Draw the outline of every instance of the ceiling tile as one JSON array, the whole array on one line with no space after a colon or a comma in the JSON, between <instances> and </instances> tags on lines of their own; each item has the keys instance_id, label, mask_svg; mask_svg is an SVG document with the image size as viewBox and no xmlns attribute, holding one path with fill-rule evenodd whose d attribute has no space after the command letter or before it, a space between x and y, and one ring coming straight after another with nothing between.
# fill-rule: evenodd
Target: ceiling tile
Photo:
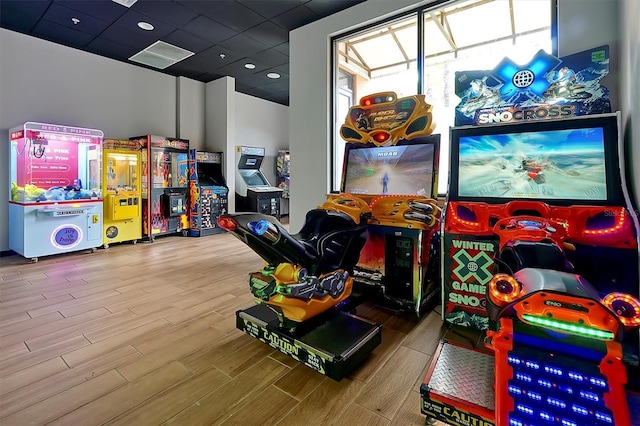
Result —
<instances>
[{"instance_id":1,"label":"ceiling tile","mask_svg":"<svg viewBox=\"0 0 640 426\"><path fill-rule=\"evenodd\" d=\"M96 37L95 36L84 32L73 30L52 22L44 20L40 20L34 29L32 33L47 40L73 47L83 47Z\"/></svg>"},{"instance_id":2,"label":"ceiling tile","mask_svg":"<svg viewBox=\"0 0 640 426\"><path fill-rule=\"evenodd\" d=\"M180 3L202 14L239 32L246 30L264 21L264 18L257 13L236 1L225 0L225 1L197 1L181 1Z\"/></svg>"},{"instance_id":3,"label":"ceiling tile","mask_svg":"<svg viewBox=\"0 0 640 426\"><path fill-rule=\"evenodd\" d=\"M284 13L270 20L289 31L305 25L318 19L318 16L303 5L301 5Z\"/></svg>"},{"instance_id":4,"label":"ceiling tile","mask_svg":"<svg viewBox=\"0 0 640 426\"><path fill-rule=\"evenodd\" d=\"M239 2L253 10L265 18L270 19L287 11L299 5L300 4L298 0L239 0Z\"/></svg>"},{"instance_id":5,"label":"ceiling tile","mask_svg":"<svg viewBox=\"0 0 640 426\"><path fill-rule=\"evenodd\" d=\"M327 16L339 11L345 9L362 2L363 0L311 0L304 5L319 16Z\"/></svg>"},{"instance_id":6,"label":"ceiling tile","mask_svg":"<svg viewBox=\"0 0 640 426\"><path fill-rule=\"evenodd\" d=\"M109 0L86 0L82 1L74 0L67 0L63 1L56 1L55 3L84 13L107 22L113 22L129 10L128 8Z\"/></svg>"},{"instance_id":7,"label":"ceiling tile","mask_svg":"<svg viewBox=\"0 0 640 426\"><path fill-rule=\"evenodd\" d=\"M152 18L131 10L129 10L119 18L114 24L118 26L140 34L142 38L148 35L157 40L167 35L176 30L176 28L171 26L156 19ZM140 28L137 24L142 21L147 22L153 25L154 29L150 32Z\"/></svg>"},{"instance_id":8,"label":"ceiling tile","mask_svg":"<svg viewBox=\"0 0 640 426\"><path fill-rule=\"evenodd\" d=\"M47 10L43 17L46 20L59 24L77 31L81 31L87 33L97 36L111 24L78 11L62 6L57 3L53 3ZM74 24L72 18L80 19L78 23Z\"/></svg>"},{"instance_id":9,"label":"ceiling tile","mask_svg":"<svg viewBox=\"0 0 640 426\"><path fill-rule=\"evenodd\" d=\"M267 21L244 32L243 34L256 40L268 47L276 46L288 41L288 31L277 25L271 22Z\"/></svg>"},{"instance_id":10,"label":"ceiling tile","mask_svg":"<svg viewBox=\"0 0 640 426\"><path fill-rule=\"evenodd\" d=\"M289 56L289 42L285 42L287 43L283 43L274 47L274 49L281 53L285 54L285 55Z\"/></svg>"},{"instance_id":11,"label":"ceiling tile","mask_svg":"<svg viewBox=\"0 0 640 426\"><path fill-rule=\"evenodd\" d=\"M242 34L239 34L218 44L240 54L247 55L252 55L267 48L267 46L253 39Z\"/></svg>"},{"instance_id":12,"label":"ceiling tile","mask_svg":"<svg viewBox=\"0 0 640 426\"><path fill-rule=\"evenodd\" d=\"M105 38L109 40L141 50L158 40L152 33L139 29L139 31L131 30L120 26L112 25L105 30L100 36L101 38Z\"/></svg>"},{"instance_id":13,"label":"ceiling tile","mask_svg":"<svg viewBox=\"0 0 640 426\"><path fill-rule=\"evenodd\" d=\"M274 49L268 49L252 55L249 58L256 64L262 64L266 65L270 67L278 66L289 62L289 57L279 52Z\"/></svg>"},{"instance_id":14,"label":"ceiling tile","mask_svg":"<svg viewBox=\"0 0 640 426\"><path fill-rule=\"evenodd\" d=\"M195 19L198 15L192 10L178 3L172 1L146 0L138 0L130 9L142 14L159 20L174 27L179 27Z\"/></svg>"},{"instance_id":15,"label":"ceiling tile","mask_svg":"<svg viewBox=\"0 0 640 426\"><path fill-rule=\"evenodd\" d=\"M102 37L97 37L86 46L87 51L103 56L109 57L123 61L128 61L128 58L139 51L139 49L114 42Z\"/></svg>"},{"instance_id":16,"label":"ceiling tile","mask_svg":"<svg viewBox=\"0 0 640 426\"><path fill-rule=\"evenodd\" d=\"M30 32L38 21L48 8L50 3L47 1L32 2L33 8L25 8L24 1L0 1L0 25L5 28L25 33Z\"/></svg>"},{"instance_id":17,"label":"ceiling tile","mask_svg":"<svg viewBox=\"0 0 640 426\"><path fill-rule=\"evenodd\" d=\"M238 33L230 28L212 20L204 16L199 16L199 17L190 22L183 27L183 30L210 41L214 43L218 43L222 41L231 38Z\"/></svg>"},{"instance_id":18,"label":"ceiling tile","mask_svg":"<svg viewBox=\"0 0 640 426\"><path fill-rule=\"evenodd\" d=\"M177 30L162 38L162 40L172 44L197 53L202 51L212 46L213 44L212 42L208 41L182 30Z\"/></svg>"}]
</instances>

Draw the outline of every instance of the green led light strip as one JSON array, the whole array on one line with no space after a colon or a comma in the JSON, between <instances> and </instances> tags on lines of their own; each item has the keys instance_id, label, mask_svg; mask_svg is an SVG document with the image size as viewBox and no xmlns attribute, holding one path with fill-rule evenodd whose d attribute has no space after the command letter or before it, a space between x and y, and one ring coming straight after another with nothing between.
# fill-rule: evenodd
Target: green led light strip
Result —
<instances>
[{"instance_id":1,"label":"green led light strip","mask_svg":"<svg viewBox=\"0 0 640 426\"><path fill-rule=\"evenodd\" d=\"M569 323L546 318L531 315L527 314L523 314L523 319L528 322L532 323L532 324L570 333L586 337L610 340L614 339L615 335L611 332L584 326L577 325Z\"/></svg>"}]
</instances>

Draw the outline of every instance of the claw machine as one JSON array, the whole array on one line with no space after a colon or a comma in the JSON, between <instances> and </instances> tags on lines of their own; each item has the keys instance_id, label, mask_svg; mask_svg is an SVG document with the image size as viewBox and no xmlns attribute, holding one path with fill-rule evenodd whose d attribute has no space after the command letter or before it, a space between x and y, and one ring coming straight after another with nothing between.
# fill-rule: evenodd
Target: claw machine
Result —
<instances>
[{"instance_id":1,"label":"claw machine","mask_svg":"<svg viewBox=\"0 0 640 426\"><path fill-rule=\"evenodd\" d=\"M104 139L103 144L103 180L104 208L103 245L107 249L110 244L131 241L135 243L142 238L141 177L141 151L144 145L137 141L112 139Z\"/></svg>"},{"instance_id":2,"label":"claw machine","mask_svg":"<svg viewBox=\"0 0 640 426\"><path fill-rule=\"evenodd\" d=\"M142 151L141 187L142 191L142 239L146 241L153 241L157 236L181 233L186 236L189 227L188 218L188 207L187 203L189 174L188 168L189 140L151 135L129 138L145 147Z\"/></svg>"},{"instance_id":3,"label":"claw machine","mask_svg":"<svg viewBox=\"0 0 640 426\"><path fill-rule=\"evenodd\" d=\"M10 154L9 181L11 186L9 205L9 249L35 262L39 257L87 249L94 250L102 244L101 236L103 203L101 191L101 157L103 134L101 130L34 122L27 122L10 130Z\"/></svg>"},{"instance_id":4,"label":"claw machine","mask_svg":"<svg viewBox=\"0 0 640 426\"><path fill-rule=\"evenodd\" d=\"M283 190L281 197L280 204L281 209L280 214L284 216L289 214L290 183L290 154L289 150L278 150L275 169L276 175L276 187L277 187Z\"/></svg>"}]
</instances>

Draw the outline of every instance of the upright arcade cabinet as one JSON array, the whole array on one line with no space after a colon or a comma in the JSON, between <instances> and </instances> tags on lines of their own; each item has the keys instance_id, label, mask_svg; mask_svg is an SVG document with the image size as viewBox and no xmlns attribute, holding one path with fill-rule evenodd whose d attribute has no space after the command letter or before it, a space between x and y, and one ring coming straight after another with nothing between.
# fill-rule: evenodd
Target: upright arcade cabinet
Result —
<instances>
[{"instance_id":1,"label":"upright arcade cabinet","mask_svg":"<svg viewBox=\"0 0 640 426\"><path fill-rule=\"evenodd\" d=\"M224 176L222 152L204 152L191 149L189 156L189 195L189 236L203 236L225 231L218 226L217 221L218 217L228 212L228 190Z\"/></svg>"},{"instance_id":2,"label":"upright arcade cabinet","mask_svg":"<svg viewBox=\"0 0 640 426\"><path fill-rule=\"evenodd\" d=\"M103 246L107 248L112 243L131 241L135 244L142 236L141 167L141 151L143 147L138 141L110 139L105 139L103 143L103 193L105 198L104 207Z\"/></svg>"},{"instance_id":3,"label":"upright arcade cabinet","mask_svg":"<svg viewBox=\"0 0 640 426\"><path fill-rule=\"evenodd\" d=\"M156 236L175 234L181 232L186 235L189 227L187 197L189 176L188 165L189 140L150 135L129 138L133 141L143 146L142 155L142 173L141 177L142 199L142 235L144 240L153 241Z\"/></svg>"},{"instance_id":4,"label":"upright arcade cabinet","mask_svg":"<svg viewBox=\"0 0 640 426\"><path fill-rule=\"evenodd\" d=\"M28 122L10 130L10 156L9 179L10 184L9 215L9 248L17 253L34 261L43 256L87 249L94 249L102 244L102 216L103 205L101 187L101 147L103 139L103 131L62 125Z\"/></svg>"},{"instance_id":5,"label":"upright arcade cabinet","mask_svg":"<svg viewBox=\"0 0 640 426\"><path fill-rule=\"evenodd\" d=\"M431 117L431 107L421 95L398 99L393 91L366 96L361 99L359 105L352 107L340 132L346 142L341 192L367 200L371 209L371 216L368 221L366 241L353 272L357 288L369 294L378 294L386 304L419 316L437 304L440 291L439 231L440 225L440 210L436 204L440 134L431 134L435 127Z\"/></svg>"},{"instance_id":6,"label":"upright arcade cabinet","mask_svg":"<svg viewBox=\"0 0 640 426\"><path fill-rule=\"evenodd\" d=\"M255 212L280 218L280 201L283 190L272 186L264 175L260 170L265 156L265 148L244 146L236 146L236 186L235 191L236 211L243 212Z\"/></svg>"}]
</instances>

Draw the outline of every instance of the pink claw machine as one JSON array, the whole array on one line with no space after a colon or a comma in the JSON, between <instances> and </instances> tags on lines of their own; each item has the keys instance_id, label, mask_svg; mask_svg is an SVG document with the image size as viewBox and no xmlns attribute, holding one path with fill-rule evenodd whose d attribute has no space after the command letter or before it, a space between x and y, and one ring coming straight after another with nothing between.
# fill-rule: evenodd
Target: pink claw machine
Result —
<instances>
[{"instance_id":1,"label":"pink claw machine","mask_svg":"<svg viewBox=\"0 0 640 426\"><path fill-rule=\"evenodd\" d=\"M27 122L10 130L10 175L9 226L9 249L35 262L39 257L87 249L93 251L103 243L101 235L103 204L101 192L101 158L103 131L69 126L32 122Z\"/></svg>"}]
</instances>

